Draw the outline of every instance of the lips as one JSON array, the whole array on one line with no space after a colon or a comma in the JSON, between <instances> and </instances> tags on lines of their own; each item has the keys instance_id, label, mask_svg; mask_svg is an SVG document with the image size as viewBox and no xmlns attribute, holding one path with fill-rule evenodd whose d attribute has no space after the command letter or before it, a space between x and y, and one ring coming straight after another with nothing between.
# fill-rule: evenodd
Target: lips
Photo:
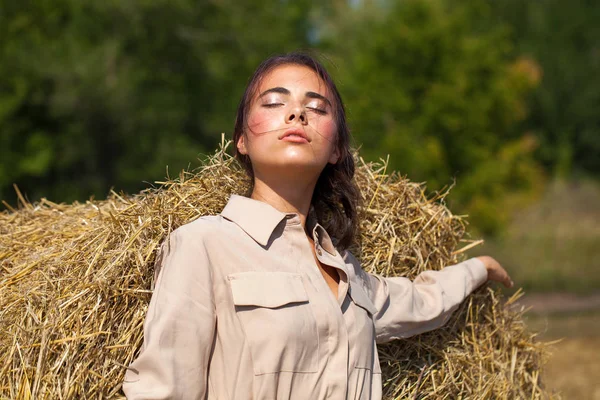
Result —
<instances>
[{"instance_id":1,"label":"lips","mask_svg":"<svg viewBox=\"0 0 600 400\"><path fill-rule=\"evenodd\" d=\"M284 132L284 133L279 139L281 140L293 142L298 143L306 143L310 142L309 138L303 130L299 128L291 128Z\"/></svg>"}]
</instances>

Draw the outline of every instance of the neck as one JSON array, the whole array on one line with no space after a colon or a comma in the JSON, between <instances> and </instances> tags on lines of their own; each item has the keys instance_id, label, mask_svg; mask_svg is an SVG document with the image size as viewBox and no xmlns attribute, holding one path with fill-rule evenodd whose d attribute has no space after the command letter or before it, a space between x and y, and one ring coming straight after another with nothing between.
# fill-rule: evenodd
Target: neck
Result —
<instances>
[{"instance_id":1,"label":"neck","mask_svg":"<svg viewBox=\"0 0 600 400\"><path fill-rule=\"evenodd\" d=\"M306 218L310 208L313 192L316 185L316 180L312 182L302 182L296 179L279 179L276 181L267 181L259 177L255 177L251 198L257 200L262 201L269 204L281 212L298 214L300 218L302 226L305 228Z\"/></svg>"}]
</instances>

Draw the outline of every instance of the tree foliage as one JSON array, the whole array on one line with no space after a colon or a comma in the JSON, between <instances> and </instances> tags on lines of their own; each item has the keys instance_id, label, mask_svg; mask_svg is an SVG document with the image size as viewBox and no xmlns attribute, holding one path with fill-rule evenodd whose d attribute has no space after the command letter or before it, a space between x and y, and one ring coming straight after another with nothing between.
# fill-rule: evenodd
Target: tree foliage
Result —
<instances>
[{"instance_id":1,"label":"tree foliage","mask_svg":"<svg viewBox=\"0 0 600 400\"><path fill-rule=\"evenodd\" d=\"M513 53L533 59L541 66L542 76L540 84L529 99L530 112L522 127L535 133L541 143L535 156L549 171L563 178L581 174L600 178L600 89L600 2L585 0L575 0L568 3L556 0L529 1L525 0L505 0L492 3L494 19L490 22L510 27L510 38L515 44Z\"/></svg>"},{"instance_id":2,"label":"tree foliage","mask_svg":"<svg viewBox=\"0 0 600 400\"><path fill-rule=\"evenodd\" d=\"M196 2L191 0L126 2L116 1L99 2L74 0L14 2L2 1L0 44L0 127L1 131L0 197L6 198L14 181L33 199L44 196L60 200L86 199L92 193L103 197L111 186L129 191L137 190L146 185L142 181L163 178L167 164L176 172L195 160L199 153L213 150L221 133L231 129L237 103L248 75L260 60L271 53L308 45L308 2L300 1L286 6L268 7L269 2ZM271 32L263 31L262 26L270 26Z\"/></svg>"},{"instance_id":3,"label":"tree foliage","mask_svg":"<svg viewBox=\"0 0 600 400\"><path fill-rule=\"evenodd\" d=\"M322 54L344 97L355 140L368 160L390 155L390 167L437 190L455 182L452 208L469 213L478 228L494 232L514 209L529 201L544 183L544 171L568 174L574 170L598 176L600 172L600 107L598 5L582 0L566 5L556 0L529 1L515 0L458 2L454 0L336 1L316 5L306 0L270 2L263 0L249 2L173 0L115 1L64 0L20 1L0 0L0 198L14 204L13 182L32 200L43 196L58 201L84 200L92 195L104 197L110 188L134 192L165 176L167 165L171 175L196 162L198 155L214 150L223 131L230 136L236 107L250 73L267 55L312 47Z\"/></svg>"},{"instance_id":4,"label":"tree foliage","mask_svg":"<svg viewBox=\"0 0 600 400\"><path fill-rule=\"evenodd\" d=\"M509 215L511 210L536 189L542 176L533 159L535 140L514 128L527 114L526 97L538 80L537 66L533 61L511 57L511 46L505 25L487 26L479 22L488 19L490 10L484 2L457 3L409 0L380 6L338 10L341 22L330 34L330 46L338 55L343 94L347 100L354 136L363 147L363 154L374 157L391 154L391 166L412 179L427 181L430 188L440 188L451 183L454 178L458 181L453 198L463 210L468 210L481 229L492 231ZM343 47L336 42L335 37L344 37Z\"/></svg>"}]
</instances>

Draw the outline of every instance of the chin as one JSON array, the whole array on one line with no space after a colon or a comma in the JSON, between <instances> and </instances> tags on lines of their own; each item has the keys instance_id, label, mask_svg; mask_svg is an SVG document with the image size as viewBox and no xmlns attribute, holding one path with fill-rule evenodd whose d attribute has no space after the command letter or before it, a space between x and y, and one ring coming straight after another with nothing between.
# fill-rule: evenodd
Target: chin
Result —
<instances>
[{"instance_id":1,"label":"chin","mask_svg":"<svg viewBox=\"0 0 600 400\"><path fill-rule=\"evenodd\" d=\"M319 165L323 167L327 163L327 159L323 156L319 157L319 155L311 151L309 152L298 152L283 154L279 159L282 164L295 165L304 165L308 167L310 166L314 167Z\"/></svg>"},{"instance_id":2,"label":"chin","mask_svg":"<svg viewBox=\"0 0 600 400\"><path fill-rule=\"evenodd\" d=\"M263 174L276 174L282 176L287 176L291 179L299 178L301 175L304 179L308 175L315 175L317 178L325 167L326 163L321 163L314 160L310 160L295 158L280 160L276 162L267 162L263 163L259 166L255 166L255 168L260 169Z\"/></svg>"},{"instance_id":3,"label":"chin","mask_svg":"<svg viewBox=\"0 0 600 400\"><path fill-rule=\"evenodd\" d=\"M314 160L308 160L293 159L289 160L285 160L277 164L279 168L292 169L296 171L320 171L324 169L325 165L324 163L315 162Z\"/></svg>"},{"instance_id":4,"label":"chin","mask_svg":"<svg viewBox=\"0 0 600 400\"><path fill-rule=\"evenodd\" d=\"M281 174L287 175L289 172L295 174L312 174L319 175L328 163L328 159L326 154L317 154L311 149L288 149L285 151L273 151L269 153L262 152L262 154L257 154L251 161L255 169L259 169L263 171L270 171Z\"/></svg>"}]
</instances>

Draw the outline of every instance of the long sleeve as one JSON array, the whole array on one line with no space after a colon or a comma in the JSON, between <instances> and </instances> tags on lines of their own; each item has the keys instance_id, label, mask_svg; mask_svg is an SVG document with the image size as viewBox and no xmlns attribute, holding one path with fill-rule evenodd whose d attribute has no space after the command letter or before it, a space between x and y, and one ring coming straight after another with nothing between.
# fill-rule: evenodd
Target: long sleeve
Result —
<instances>
[{"instance_id":1,"label":"long sleeve","mask_svg":"<svg viewBox=\"0 0 600 400\"><path fill-rule=\"evenodd\" d=\"M139 357L131 364L126 373L123 388L127 398L131 400L186 399L205 399L207 389L207 372L215 331L215 309L209 260L202 242L197 236L180 228L170 234L170 239L163 244L158 278L148 309L144 326L144 343Z\"/></svg>"},{"instance_id":2,"label":"long sleeve","mask_svg":"<svg viewBox=\"0 0 600 400\"><path fill-rule=\"evenodd\" d=\"M364 272L360 267L356 268L358 263L354 258L352 262L358 280L368 294L377 311L374 316L374 320L377 342L382 343L401 338L405 338L441 327L466 297L487 279L487 271L482 261L476 258L472 258L458 264L447 267L439 271L425 271L418 275L412 283L408 278L398 277L384 278L380 276Z\"/></svg>"}]
</instances>

